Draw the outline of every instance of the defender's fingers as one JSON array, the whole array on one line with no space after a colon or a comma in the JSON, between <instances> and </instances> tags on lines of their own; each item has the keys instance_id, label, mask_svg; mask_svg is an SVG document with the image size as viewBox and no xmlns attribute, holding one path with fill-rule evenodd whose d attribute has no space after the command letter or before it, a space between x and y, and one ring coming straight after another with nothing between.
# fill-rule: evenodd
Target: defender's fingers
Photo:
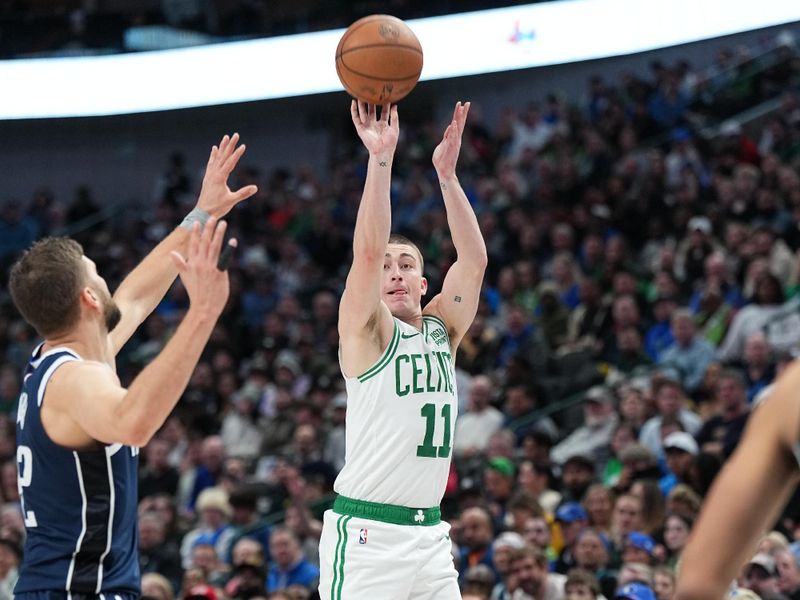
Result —
<instances>
[{"instance_id":1,"label":"defender's fingers","mask_svg":"<svg viewBox=\"0 0 800 600\"><path fill-rule=\"evenodd\" d=\"M227 225L226 221L219 221L216 227L212 238L210 242L209 253L209 257L218 259L222 246Z\"/></svg>"},{"instance_id":2,"label":"defender's fingers","mask_svg":"<svg viewBox=\"0 0 800 600\"><path fill-rule=\"evenodd\" d=\"M235 204L252 196L258 192L258 187L255 185L249 185L240 189L233 193L233 200Z\"/></svg>"},{"instance_id":3,"label":"defender's fingers","mask_svg":"<svg viewBox=\"0 0 800 600\"><path fill-rule=\"evenodd\" d=\"M226 158L222 166L223 171L228 175L231 173L246 150L246 145L242 144L232 153Z\"/></svg>"},{"instance_id":4,"label":"defender's fingers","mask_svg":"<svg viewBox=\"0 0 800 600\"><path fill-rule=\"evenodd\" d=\"M218 149L216 145L213 145L211 150L210 152L209 159L207 165L209 167L213 164L215 160L217 155Z\"/></svg>"},{"instance_id":5,"label":"defender's fingers","mask_svg":"<svg viewBox=\"0 0 800 600\"><path fill-rule=\"evenodd\" d=\"M203 228L198 249L198 254L200 258L205 258L209 256L209 250L213 236L213 234L217 224L217 219L214 217L210 217Z\"/></svg>"},{"instance_id":6,"label":"defender's fingers","mask_svg":"<svg viewBox=\"0 0 800 600\"><path fill-rule=\"evenodd\" d=\"M238 245L237 238L231 238L228 242L225 247L220 254L219 259L217 265L217 269L221 271L226 271L229 265L230 261L233 256L234 252Z\"/></svg>"},{"instance_id":7,"label":"defender's fingers","mask_svg":"<svg viewBox=\"0 0 800 600\"><path fill-rule=\"evenodd\" d=\"M230 140L230 136L227 134L225 134L222 139L219 146L220 153L224 154L227 150L227 146L228 146Z\"/></svg>"}]
</instances>

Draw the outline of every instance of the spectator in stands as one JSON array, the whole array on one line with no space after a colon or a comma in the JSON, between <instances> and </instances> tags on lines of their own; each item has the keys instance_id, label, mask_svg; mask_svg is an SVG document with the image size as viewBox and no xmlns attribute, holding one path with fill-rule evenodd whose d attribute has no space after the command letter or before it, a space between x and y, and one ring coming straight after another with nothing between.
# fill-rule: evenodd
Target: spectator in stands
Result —
<instances>
[{"instance_id":1,"label":"spectator in stands","mask_svg":"<svg viewBox=\"0 0 800 600\"><path fill-rule=\"evenodd\" d=\"M513 385L506 390L504 402L504 412L507 416L503 427L513 432L518 445L526 434L536 431L546 432L553 439L558 439L558 430L551 418L546 416L533 420L531 418L536 408L540 406L541 396L541 391L530 385Z\"/></svg>"},{"instance_id":2,"label":"spectator in stands","mask_svg":"<svg viewBox=\"0 0 800 600\"><path fill-rule=\"evenodd\" d=\"M551 458L556 464L562 464L569 458L579 454L593 457L596 465L602 468L607 460L608 445L613 431L618 421L618 417L614 410L612 394L608 389L600 386L592 387L587 393L584 408L584 425L578 428L552 449Z\"/></svg>"},{"instance_id":3,"label":"spectator in stands","mask_svg":"<svg viewBox=\"0 0 800 600\"><path fill-rule=\"evenodd\" d=\"M650 565L654 562L656 546L655 539L644 533L635 531L628 534L624 542L622 556L623 563L640 563Z\"/></svg>"},{"instance_id":4,"label":"spectator in stands","mask_svg":"<svg viewBox=\"0 0 800 600\"><path fill-rule=\"evenodd\" d=\"M566 341L558 351L565 353L571 351L597 351L601 342L601 334L609 326L610 312L609 303L605 301L598 281L591 277L585 277L580 281L578 295L579 303L570 313L568 321Z\"/></svg>"},{"instance_id":5,"label":"spectator in stands","mask_svg":"<svg viewBox=\"0 0 800 600\"><path fill-rule=\"evenodd\" d=\"M269 547L272 558L267 576L267 591L272 592L285 589L290 586L297 584L309 589L315 588L318 583L320 573L319 568L310 563L303 554L296 536L288 528L278 527L272 530Z\"/></svg>"},{"instance_id":6,"label":"spectator in stands","mask_svg":"<svg viewBox=\"0 0 800 600\"><path fill-rule=\"evenodd\" d=\"M562 493L562 499L568 501L581 502L595 478L595 461L587 455L576 454L568 458L562 466L561 471Z\"/></svg>"},{"instance_id":7,"label":"spectator in stands","mask_svg":"<svg viewBox=\"0 0 800 600\"><path fill-rule=\"evenodd\" d=\"M616 575L607 569L610 558L611 543L604 534L592 528L586 528L580 532L576 541L574 551L576 567L592 573L598 583L603 594L612 594L616 586Z\"/></svg>"},{"instance_id":8,"label":"spectator in stands","mask_svg":"<svg viewBox=\"0 0 800 600\"><path fill-rule=\"evenodd\" d=\"M510 587L512 600L561 600L564 596L564 584L567 576L557 573L549 573L547 559L543 551L528 546L514 552L512 559L512 579L513 583Z\"/></svg>"},{"instance_id":9,"label":"spectator in stands","mask_svg":"<svg viewBox=\"0 0 800 600\"><path fill-rule=\"evenodd\" d=\"M779 280L769 272L764 272L757 278L752 303L741 309L734 318L724 340L718 350L717 357L722 362L738 360L742 358L746 339L753 333L762 330L767 321L779 312L784 301L784 295Z\"/></svg>"},{"instance_id":10,"label":"spectator in stands","mask_svg":"<svg viewBox=\"0 0 800 600\"><path fill-rule=\"evenodd\" d=\"M174 600L175 596L172 585L165 577L157 573L146 573L142 575L141 586L142 597L151 598L157 600Z\"/></svg>"},{"instance_id":11,"label":"spectator in stands","mask_svg":"<svg viewBox=\"0 0 800 600\"><path fill-rule=\"evenodd\" d=\"M718 414L705 422L703 426L697 434L697 441L703 451L725 458L729 457L735 449L741 437L750 414L747 400L745 382L740 372L728 369L723 371L719 376L717 382Z\"/></svg>"},{"instance_id":12,"label":"spectator in stands","mask_svg":"<svg viewBox=\"0 0 800 600\"><path fill-rule=\"evenodd\" d=\"M775 369L767 339L763 332L755 332L746 339L742 363L742 373L745 379L747 390L747 400L750 404L758 393L771 384L775 377Z\"/></svg>"},{"instance_id":13,"label":"spectator in stands","mask_svg":"<svg viewBox=\"0 0 800 600\"><path fill-rule=\"evenodd\" d=\"M693 519L689 516L679 513L673 513L668 515L665 521L663 537L664 537L664 544L668 553L666 565L674 569L678 563L682 551L686 544L693 525Z\"/></svg>"},{"instance_id":14,"label":"spectator in stands","mask_svg":"<svg viewBox=\"0 0 800 600\"><path fill-rule=\"evenodd\" d=\"M472 379L469 390L469 398L468 413L460 414L456 422L453 448L454 456L465 458L484 453L488 445L489 438L502 427L504 418L502 413L490 404L491 398L492 384L490 379L483 375L477 375Z\"/></svg>"},{"instance_id":15,"label":"spectator in stands","mask_svg":"<svg viewBox=\"0 0 800 600\"><path fill-rule=\"evenodd\" d=\"M690 394L696 391L701 384L707 367L714 358L715 351L712 345L696 333L693 316L688 309L678 309L673 312L671 319L671 328L674 340L673 345L665 349L661 354L659 361L660 367L676 374L683 386Z\"/></svg>"},{"instance_id":16,"label":"spectator in stands","mask_svg":"<svg viewBox=\"0 0 800 600\"><path fill-rule=\"evenodd\" d=\"M339 472L344 465L346 448L345 437L345 425L347 398L345 392L339 392L330 400L330 423L331 427L328 431L323 452L323 462L331 465L336 472ZM458 439L458 435L456 435L456 444Z\"/></svg>"},{"instance_id":17,"label":"spectator in stands","mask_svg":"<svg viewBox=\"0 0 800 600\"><path fill-rule=\"evenodd\" d=\"M535 321L535 325L542 334L546 343L551 350L556 349L567 340L567 336L569 312L559 299L559 289L553 282L545 281L538 288L539 304Z\"/></svg>"},{"instance_id":18,"label":"spectator in stands","mask_svg":"<svg viewBox=\"0 0 800 600\"><path fill-rule=\"evenodd\" d=\"M175 543L167 540L164 522L158 514L154 512L139 515L139 563L142 574L153 573L159 574L168 580L173 592L177 593L179 589L183 570L179 548Z\"/></svg>"},{"instance_id":19,"label":"spectator in stands","mask_svg":"<svg viewBox=\"0 0 800 600\"><path fill-rule=\"evenodd\" d=\"M459 574L461 579L469 567L479 564L483 564L493 569L493 549L492 545L494 534L494 526L491 516L485 509L478 507L473 507L465 510L462 514L460 520L461 537L458 541L460 546Z\"/></svg>"},{"instance_id":20,"label":"spectator in stands","mask_svg":"<svg viewBox=\"0 0 800 600\"><path fill-rule=\"evenodd\" d=\"M760 598L772 598L779 595L778 582L778 573L774 558L766 554L757 554L750 559L743 569L742 574L742 587L754 591Z\"/></svg>"},{"instance_id":21,"label":"spectator in stands","mask_svg":"<svg viewBox=\"0 0 800 600\"><path fill-rule=\"evenodd\" d=\"M515 473L515 466L511 459L501 456L494 456L487 461L483 471L483 487L485 494L487 507L498 527L505 521L507 504L513 492Z\"/></svg>"},{"instance_id":22,"label":"spectator in stands","mask_svg":"<svg viewBox=\"0 0 800 600\"><path fill-rule=\"evenodd\" d=\"M664 498L655 476L644 476L635 478L636 479L630 488L629 493L639 499L643 507L642 514L642 526L641 531L652 536L659 536L663 528L665 509ZM657 468L652 475L660 475L661 471Z\"/></svg>"},{"instance_id":23,"label":"spectator in stands","mask_svg":"<svg viewBox=\"0 0 800 600\"><path fill-rule=\"evenodd\" d=\"M588 489L583 497L582 504L587 512L588 520L588 525L601 533L608 534L611 527L611 521L614 503L613 493L610 489L601 484L593 484Z\"/></svg>"},{"instance_id":24,"label":"spectator in stands","mask_svg":"<svg viewBox=\"0 0 800 600\"><path fill-rule=\"evenodd\" d=\"M506 585L507 579L511 571L511 560L514 552L525 547L525 541L523 537L514 532L504 532L497 536L493 543L493 568L499 580L493 587L490 595L494 598L503 598L508 592Z\"/></svg>"},{"instance_id":25,"label":"spectator in stands","mask_svg":"<svg viewBox=\"0 0 800 600\"><path fill-rule=\"evenodd\" d=\"M263 389L260 385L252 381L247 383L233 394L230 399L231 405L227 413L222 419L220 436L228 456L236 456L253 459L257 456L263 442L264 431L258 423L259 415L258 409Z\"/></svg>"},{"instance_id":26,"label":"spectator in stands","mask_svg":"<svg viewBox=\"0 0 800 600\"><path fill-rule=\"evenodd\" d=\"M623 494L618 497L615 503L612 518L610 536L611 541L616 548L620 549L624 546L624 541L630 533L641 529L642 525L642 509L641 501L633 495Z\"/></svg>"},{"instance_id":27,"label":"spectator in stands","mask_svg":"<svg viewBox=\"0 0 800 600\"><path fill-rule=\"evenodd\" d=\"M214 549L217 557L225 556L235 532L229 522L232 512L227 493L219 487L211 487L203 490L198 497L196 508L199 518L197 527L186 534L183 538L180 551L184 568L188 568L191 563L193 550L198 545L208 545Z\"/></svg>"},{"instance_id":28,"label":"spectator in stands","mask_svg":"<svg viewBox=\"0 0 800 600\"><path fill-rule=\"evenodd\" d=\"M775 554L775 558L777 569L779 574L778 581L778 588L781 593L791 600L796 600L800 595L800 546L795 542L786 549L778 550Z\"/></svg>"},{"instance_id":29,"label":"spectator in stands","mask_svg":"<svg viewBox=\"0 0 800 600\"><path fill-rule=\"evenodd\" d=\"M640 442L658 456L663 454L660 432L662 422L666 419L677 419L686 431L693 434L700 430L702 423L698 415L686 408L684 390L679 382L670 378L661 376L653 380L653 391L658 414L647 421L643 426L639 435Z\"/></svg>"},{"instance_id":30,"label":"spectator in stands","mask_svg":"<svg viewBox=\"0 0 800 600\"><path fill-rule=\"evenodd\" d=\"M654 362L660 362L662 353L674 343L674 339L671 326L671 321L672 315L677 307L677 303L674 297L670 295L658 295L652 303L652 309L653 323L647 330L645 336L645 350Z\"/></svg>"},{"instance_id":31,"label":"spectator in stands","mask_svg":"<svg viewBox=\"0 0 800 600\"><path fill-rule=\"evenodd\" d=\"M179 471L168 463L169 445L165 440L158 438L153 438L147 445L145 449L145 463L139 470L139 498L160 494L174 495L177 491L179 479Z\"/></svg>"},{"instance_id":32,"label":"spectator in stands","mask_svg":"<svg viewBox=\"0 0 800 600\"><path fill-rule=\"evenodd\" d=\"M20 545L9 539L4 538L0 538L0 597L6 598L10 599L14 597L13 590L18 578L18 568L22 558L22 551Z\"/></svg>"},{"instance_id":33,"label":"spectator in stands","mask_svg":"<svg viewBox=\"0 0 800 600\"><path fill-rule=\"evenodd\" d=\"M567 502L562 505L555 514L556 521L559 525L563 546L555 566L555 571L564 574L576 565L574 554L574 545L578 538L579 534L588 524L588 515L579 502Z\"/></svg>"},{"instance_id":34,"label":"spectator in stands","mask_svg":"<svg viewBox=\"0 0 800 600\"><path fill-rule=\"evenodd\" d=\"M226 454L222 437L214 435L215 436L209 436L203 440L200 452L200 462L194 470L193 485L190 500L189 508L193 509L200 493L206 489L215 486L218 478L222 471Z\"/></svg>"},{"instance_id":35,"label":"spectator in stands","mask_svg":"<svg viewBox=\"0 0 800 600\"><path fill-rule=\"evenodd\" d=\"M699 453L699 446L691 435L683 431L676 431L666 437L663 444L668 473L659 481L660 488L665 497L678 483L687 483L690 479L694 459Z\"/></svg>"},{"instance_id":36,"label":"spectator in stands","mask_svg":"<svg viewBox=\"0 0 800 600\"><path fill-rule=\"evenodd\" d=\"M253 561L243 561L234 566L232 572L232 578L226 586L225 590L231 598L238 600L249 600L263 596L266 590L266 585L265 583L267 576L266 564L259 560Z\"/></svg>"},{"instance_id":37,"label":"spectator in stands","mask_svg":"<svg viewBox=\"0 0 800 600\"><path fill-rule=\"evenodd\" d=\"M517 471L517 480L516 485L520 492L529 495L534 498L546 513L553 514L562 499L562 495L551 488L552 474L549 463L536 462L529 460L523 460L519 465Z\"/></svg>"},{"instance_id":38,"label":"spectator in stands","mask_svg":"<svg viewBox=\"0 0 800 600\"><path fill-rule=\"evenodd\" d=\"M654 583L653 590L656 596L656 600L671 600L674 596L676 588L676 575L674 570L669 567L659 566L654 571Z\"/></svg>"}]
</instances>

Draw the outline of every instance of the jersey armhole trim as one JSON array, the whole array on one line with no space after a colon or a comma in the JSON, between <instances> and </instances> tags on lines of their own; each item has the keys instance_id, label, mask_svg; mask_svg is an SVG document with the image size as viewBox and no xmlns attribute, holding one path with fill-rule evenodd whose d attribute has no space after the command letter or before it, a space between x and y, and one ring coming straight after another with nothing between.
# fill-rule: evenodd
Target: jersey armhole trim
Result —
<instances>
[{"instance_id":1,"label":"jersey armhole trim","mask_svg":"<svg viewBox=\"0 0 800 600\"><path fill-rule=\"evenodd\" d=\"M399 344L400 336L400 328L395 320L393 334L389 344L383 354L374 365L361 375L357 377L357 380L362 383L378 373L390 363Z\"/></svg>"},{"instance_id":2,"label":"jersey armhole trim","mask_svg":"<svg viewBox=\"0 0 800 600\"><path fill-rule=\"evenodd\" d=\"M41 408L46 390L47 387L52 376L60 366L67 362L71 362L80 361L81 359L72 354L66 354L58 358L49 366L42 377L38 387L37 402L37 406Z\"/></svg>"},{"instance_id":3,"label":"jersey armhole trim","mask_svg":"<svg viewBox=\"0 0 800 600\"><path fill-rule=\"evenodd\" d=\"M427 319L433 320L440 325L443 329L447 337L448 345L449 347L450 343L450 335L449 330L447 326L443 320L437 316L431 314L423 315L423 323Z\"/></svg>"}]
</instances>

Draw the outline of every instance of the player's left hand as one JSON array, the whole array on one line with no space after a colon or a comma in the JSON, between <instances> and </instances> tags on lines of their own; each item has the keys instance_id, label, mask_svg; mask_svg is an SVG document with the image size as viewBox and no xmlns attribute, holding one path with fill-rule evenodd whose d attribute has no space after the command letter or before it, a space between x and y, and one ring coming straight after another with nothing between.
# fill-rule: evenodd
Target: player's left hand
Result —
<instances>
[{"instance_id":1,"label":"player's left hand","mask_svg":"<svg viewBox=\"0 0 800 600\"><path fill-rule=\"evenodd\" d=\"M198 200L197 207L207 212L218 219L226 215L235 205L256 193L259 189L254 185L249 185L235 191L230 190L227 182L228 178L246 149L244 144L237 146L239 139L239 134L235 133L231 136L225 135L218 146L213 146L211 151Z\"/></svg>"},{"instance_id":2,"label":"player's left hand","mask_svg":"<svg viewBox=\"0 0 800 600\"><path fill-rule=\"evenodd\" d=\"M446 129L442 140L439 145L435 148L433 155L433 164L436 170L440 180L449 177L454 176L461 145L462 136L470 106L470 101L463 104L459 101L456 104L451 122Z\"/></svg>"}]
</instances>

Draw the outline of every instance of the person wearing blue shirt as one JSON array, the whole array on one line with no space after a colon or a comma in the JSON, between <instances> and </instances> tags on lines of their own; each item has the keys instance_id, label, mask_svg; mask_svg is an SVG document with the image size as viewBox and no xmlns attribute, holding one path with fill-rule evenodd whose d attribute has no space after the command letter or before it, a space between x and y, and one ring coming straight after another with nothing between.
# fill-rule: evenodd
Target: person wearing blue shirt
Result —
<instances>
[{"instance_id":1,"label":"person wearing blue shirt","mask_svg":"<svg viewBox=\"0 0 800 600\"><path fill-rule=\"evenodd\" d=\"M652 360L658 362L662 354L666 349L674 344L674 339L671 328L670 321L672 314L677 306L674 296L661 295L654 300L652 308L653 317L655 322L646 332L645 337L645 350Z\"/></svg>"},{"instance_id":2,"label":"person wearing blue shirt","mask_svg":"<svg viewBox=\"0 0 800 600\"><path fill-rule=\"evenodd\" d=\"M284 589L292 585L300 585L309 589L313 589L317 586L320 574L319 568L306 559L303 554L298 539L290 529L280 527L273 530L270 539L270 553L273 559L271 563L267 579L267 591L270 593Z\"/></svg>"},{"instance_id":3,"label":"person wearing blue shirt","mask_svg":"<svg viewBox=\"0 0 800 600\"><path fill-rule=\"evenodd\" d=\"M676 309L672 316L671 323L675 343L663 352L658 362L660 366L675 370L681 382L686 390L692 394L702 383L708 365L714 360L715 354L714 347L706 340L696 334L692 313L686 309Z\"/></svg>"}]
</instances>

